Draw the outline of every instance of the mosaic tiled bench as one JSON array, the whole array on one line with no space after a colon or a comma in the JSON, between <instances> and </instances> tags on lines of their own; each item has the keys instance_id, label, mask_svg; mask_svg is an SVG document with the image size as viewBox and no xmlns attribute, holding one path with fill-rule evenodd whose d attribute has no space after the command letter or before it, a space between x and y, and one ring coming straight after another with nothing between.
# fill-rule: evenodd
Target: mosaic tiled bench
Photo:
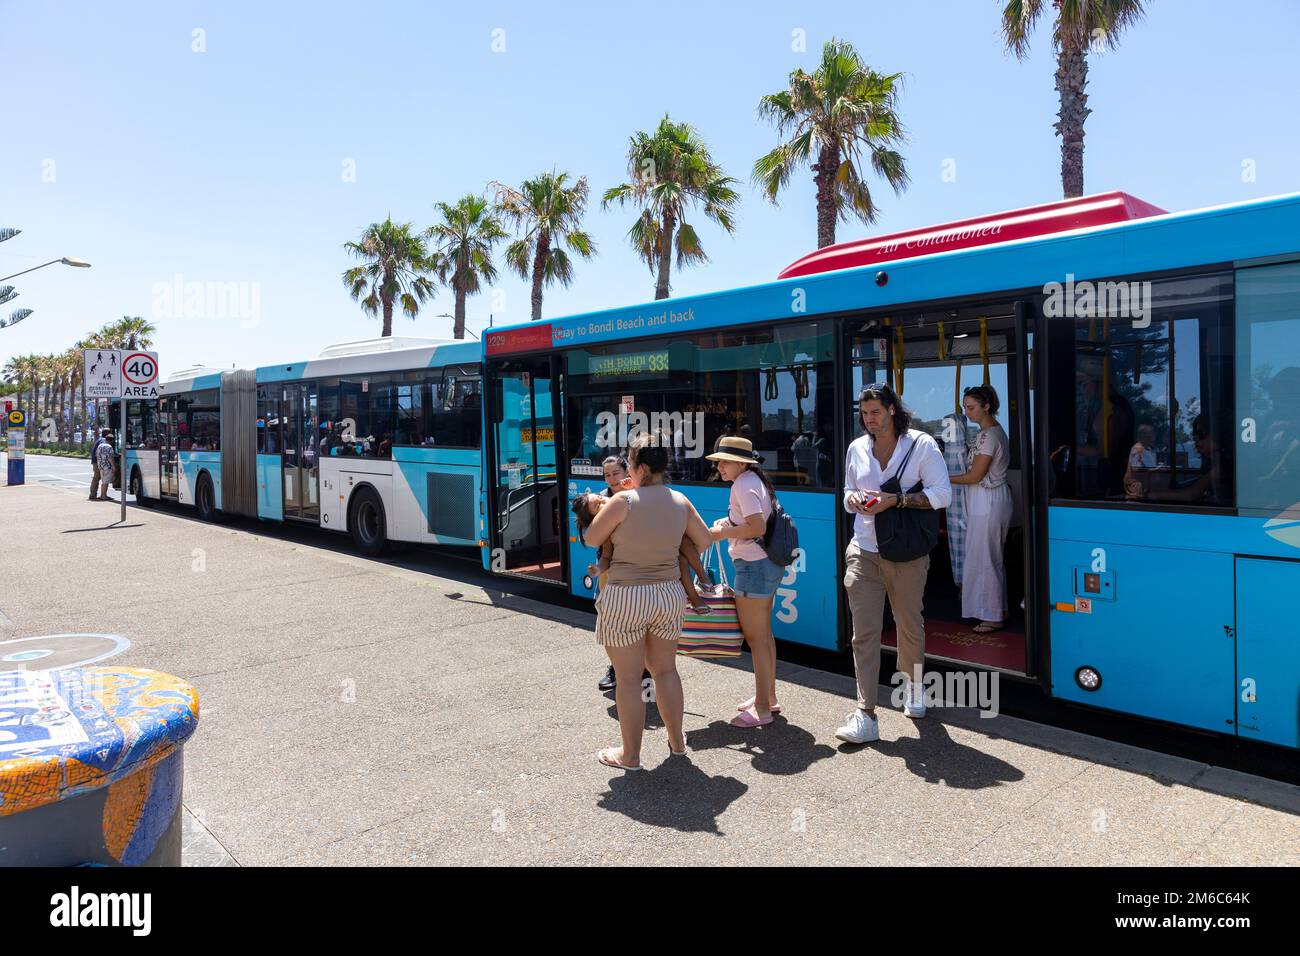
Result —
<instances>
[{"instance_id":1,"label":"mosaic tiled bench","mask_svg":"<svg viewBox=\"0 0 1300 956\"><path fill-rule=\"evenodd\" d=\"M195 689L175 677L155 671L129 668L89 667L47 671L0 671L0 866L181 865L182 747L198 725L199 703Z\"/></svg>"}]
</instances>

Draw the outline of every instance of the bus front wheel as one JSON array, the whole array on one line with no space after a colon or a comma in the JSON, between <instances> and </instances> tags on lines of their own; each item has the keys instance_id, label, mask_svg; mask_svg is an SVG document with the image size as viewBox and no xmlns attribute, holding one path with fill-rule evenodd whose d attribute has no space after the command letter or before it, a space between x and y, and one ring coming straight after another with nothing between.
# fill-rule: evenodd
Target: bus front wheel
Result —
<instances>
[{"instance_id":1,"label":"bus front wheel","mask_svg":"<svg viewBox=\"0 0 1300 956\"><path fill-rule=\"evenodd\" d=\"M382 503L377 494L370 488L361 487L353 496L349 511L348 525L355 548L367 556L378 556L384 552L387 544L385 516Z\"/></svg>"},{"instance_id":2,"label":"bus front wheel","mask_svg":"<svg viewBox=\"0 0 1300 956\"><path fill-rule=\"evenodd\" d=\"M146 496L144 489L140 470L137 468L132 471L130 486L130 491L135 497L137 505L147 508L152 508L158 503L156 499L153 499Z\"/></svg>"}]
</instances>

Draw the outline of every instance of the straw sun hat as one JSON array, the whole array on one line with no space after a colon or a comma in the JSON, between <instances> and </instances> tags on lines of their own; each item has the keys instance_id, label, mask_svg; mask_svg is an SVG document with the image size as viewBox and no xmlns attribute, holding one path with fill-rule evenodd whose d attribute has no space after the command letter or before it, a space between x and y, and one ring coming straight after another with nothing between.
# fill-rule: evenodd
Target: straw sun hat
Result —
<instances>
[{"instance_id":1,"label":"straw sun hat","mask_svg":"<svg viewBox=\"0 0 1300 956\"><path fill-rule=\"evenodd\" d=\"M727 436L720 439L718 446L718 451L713 454L706 456L707 460L718 461L727 461L745 464L754 464L759 460L753 451L752 442L748 439L735 436Z\"/></svg>"}]
</instances>

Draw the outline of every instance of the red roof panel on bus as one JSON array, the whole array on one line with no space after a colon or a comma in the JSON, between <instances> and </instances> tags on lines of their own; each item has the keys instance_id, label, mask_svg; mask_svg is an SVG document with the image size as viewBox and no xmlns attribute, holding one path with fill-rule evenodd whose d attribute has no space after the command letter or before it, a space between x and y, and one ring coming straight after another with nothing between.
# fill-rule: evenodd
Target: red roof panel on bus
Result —
<instances>
[{"instance_id":1,"label":"red roof panel on bus","mask_svg":"<svg viewBox=\"0 0 1300 956\"><path fill-rule=\"evenodd\" d=\"M1065 200L876 237L834 244L803 256L782 271L777 278L784 279L957 250L1161 215L1166 211L1119 190L1085 197Z\"/></svg>"}]
</instances>

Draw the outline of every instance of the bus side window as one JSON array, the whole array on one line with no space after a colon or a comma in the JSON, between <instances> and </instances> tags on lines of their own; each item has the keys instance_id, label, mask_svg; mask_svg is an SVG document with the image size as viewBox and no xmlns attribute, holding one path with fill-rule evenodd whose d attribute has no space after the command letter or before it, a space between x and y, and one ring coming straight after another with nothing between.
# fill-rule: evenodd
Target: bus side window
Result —
<instances>
[{"instance_id":1,"label":"bus side window","mask_svg":"<svg viewBox=\"0 0 1300 956\"><path fill-rule=\"evenodd\" d=\"M1238 502L1241 513L1271 518L1286 510L1293 515L1300 511L1300 262L1241 269L1236 274L1236 355L1237 407L1235 444L1238 450Z\"/></svg>"}]
</instances>

